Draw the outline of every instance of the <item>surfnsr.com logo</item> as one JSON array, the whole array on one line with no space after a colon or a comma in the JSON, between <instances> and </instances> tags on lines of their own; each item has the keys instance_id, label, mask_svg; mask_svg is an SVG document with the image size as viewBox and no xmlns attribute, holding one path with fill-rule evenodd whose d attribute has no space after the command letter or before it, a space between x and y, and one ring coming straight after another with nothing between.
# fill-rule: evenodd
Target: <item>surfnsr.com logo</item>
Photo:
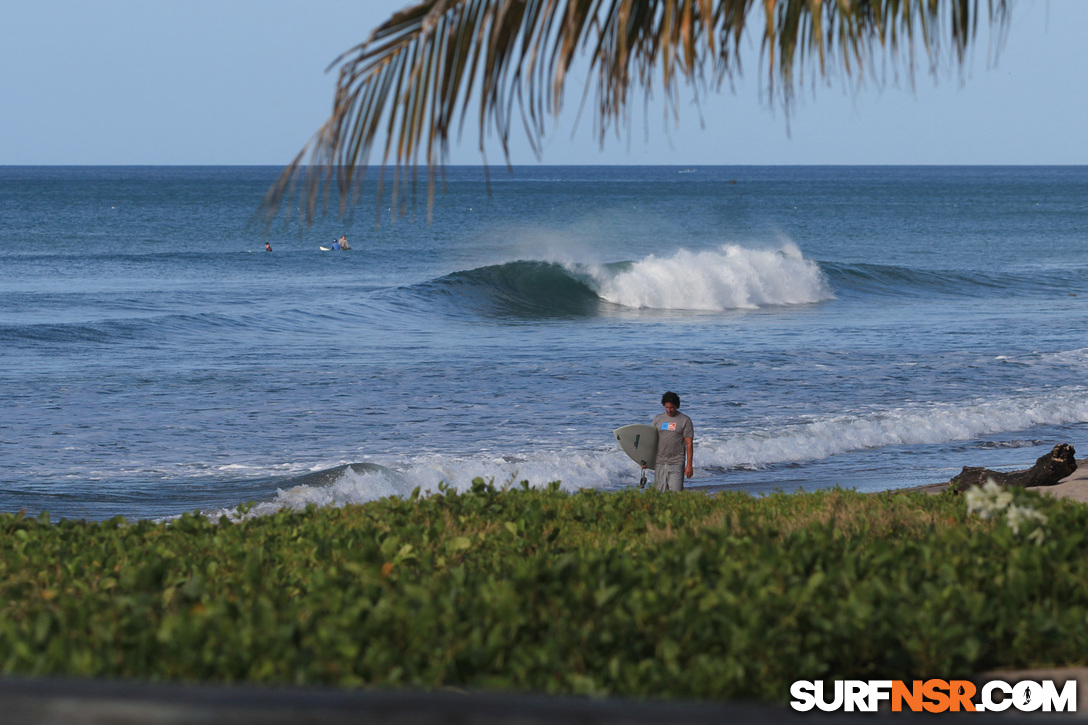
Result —
<instances>
[{"instance_id":1,"label":"surfnsr.com logo","mask_svg":"<svg viewBox=\"0 0 1088 725\"><path fill-rule=\"evenodd\" d=\"M880 710L923 712L1001 712L1011 708L1023 712L1075 712L1077 708L1077 682L1073 680L1058 684L1053 680L1021 681L1014 684L999 680L992 680L978 687L971 681L930 679L907 682L899 680L837 680L830 684L820 681L795 681L791 687L791 708L803 712L818 709L822 711L873 712Z\"/></svg>"}]
</instances>

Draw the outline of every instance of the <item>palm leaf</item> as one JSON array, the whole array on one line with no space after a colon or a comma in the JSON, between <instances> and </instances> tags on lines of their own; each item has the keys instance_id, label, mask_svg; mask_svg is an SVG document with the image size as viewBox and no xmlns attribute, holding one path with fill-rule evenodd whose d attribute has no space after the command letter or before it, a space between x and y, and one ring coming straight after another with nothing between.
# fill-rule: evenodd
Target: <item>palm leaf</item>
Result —
<instances>
[{"instance_id":1,"label":"palm leaf","mask_svg":"<svg viewBox=\"0 0 1088 725\"><path fill-rule=\"evenodd\" d=\"M561 112L567 75L577 55L587 54L590 71L583 98L594 98L595 132L601 143L612 128L619 134L626 124L629 93L634 85L648 96L660 82L667 111L679 112L677 89L681 81L695 90L717 88L740 72L740 46L753 15L761 38L761 59L772 104L777 98L788 111L797 86L807 69L824 79L833 68L860 80L868 70L874 78L881 58L913 75L919 41L933 71L950 58L961 67L978 28L980 0L422 0L393 15L365 41L338 58L339 76L331 115L269 191L262 207L270 222L282 208L288 222L295 207L308 224L315 218L319 198L327 202L335 188L342 214L353 201L370 163L379 164L379 203L387 169L393 169L393 209L404 213L403 187L416 187L420 167L427 168L429 216L439 172L448 160L454 126L461 132L471 105L476 104L480 149L486 165L485 139L494 133L509 165L509 136L519 118L532 148L539 158L547 120ZM1009 0L986 0L989 26L1003 31L1007 26Z\"/></svg>"}]
</instances>

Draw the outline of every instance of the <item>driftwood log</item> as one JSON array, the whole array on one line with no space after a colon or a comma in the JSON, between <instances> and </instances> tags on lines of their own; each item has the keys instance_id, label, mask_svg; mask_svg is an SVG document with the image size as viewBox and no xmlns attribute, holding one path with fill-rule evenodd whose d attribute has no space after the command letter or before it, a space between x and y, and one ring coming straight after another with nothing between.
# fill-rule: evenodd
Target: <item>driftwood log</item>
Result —
<instances>
[{"instance_id":1,"label":"driftwood log","mask_svg":"<svg viewBox=\"0 0 1088 725\"><path fill-rule=\"evenodd\" d=\"M979 467L964 467L961 473L950 480L950 485L955 491L962 492L974 486L982 486L990 479L1003 488L1018 487L1051 486L1073 473L1077 468L1074 446L1067 444L1059 444L1054 447L1052 451L1038 458L1033 467L1026 470L1010 472L999 472Z\"/></svg>"}]
</instances>

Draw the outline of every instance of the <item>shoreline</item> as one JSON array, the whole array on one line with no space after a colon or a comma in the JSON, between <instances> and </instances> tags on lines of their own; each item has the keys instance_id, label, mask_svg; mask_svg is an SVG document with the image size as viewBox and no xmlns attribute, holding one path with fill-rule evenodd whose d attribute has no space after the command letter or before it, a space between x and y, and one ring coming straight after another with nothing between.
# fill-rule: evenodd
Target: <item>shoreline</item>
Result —
<instances>
[{"instance_id":1,"label":"shoreline","mask_svg":"<svg viewBox=\"0 0 1088 725\"><path fill-rule=\"evenodd\" d=\"M1029 487L1025 490L1041 493L1060 499L1070 499L1075 501L1088 503L1088 458L1077 460L1077 470L1054 485ZM894 490L898 492L919 492L929 494L940 494L949 488L950 482L934 483Z\"/></svg>"}]
</instances>

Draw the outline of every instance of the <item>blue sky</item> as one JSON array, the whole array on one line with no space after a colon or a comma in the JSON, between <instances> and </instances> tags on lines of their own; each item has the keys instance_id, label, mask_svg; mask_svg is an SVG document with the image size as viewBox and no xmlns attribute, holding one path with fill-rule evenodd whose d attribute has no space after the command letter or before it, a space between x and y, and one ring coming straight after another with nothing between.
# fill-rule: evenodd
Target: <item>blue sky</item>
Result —
<instances>
[{"instance_id":1,"label":"blue sky","mask_svg":"<svg viewBox=\"0 0 1088 725\"><path fill-rule=\"evenodd\" d=\"M335 75L324 71L335 57L366 37L374 26L405 4L402 0L196 0L165 2L144 0L17 0L5 3L0 42L0 164L287 164L318 127L329 111ZM983 30L963 82L952 72L935 84L923 66L917 70L915 90L906 82L881 89L870 83L857 94L836 83L804 88L789 119L759 99L758 39L751 39L744 75L735 88L703 100L702 115L687 107L678 123L665 121L659 105L644 114L641 100L632 109L631 133L600 148L586 116L573 129L582 83L570 85L566 109L546 141L543 164L1088 164L1088 45L1081 36L1088 25L1088 3L1083 0L1018 0L1006 46L994 65L987 57L988 32ZM479 164L476 129L471 126L452 155L452 163ZM519 136L513 150L513 163L538 163Z\"/></svg>"}]
</instances>

